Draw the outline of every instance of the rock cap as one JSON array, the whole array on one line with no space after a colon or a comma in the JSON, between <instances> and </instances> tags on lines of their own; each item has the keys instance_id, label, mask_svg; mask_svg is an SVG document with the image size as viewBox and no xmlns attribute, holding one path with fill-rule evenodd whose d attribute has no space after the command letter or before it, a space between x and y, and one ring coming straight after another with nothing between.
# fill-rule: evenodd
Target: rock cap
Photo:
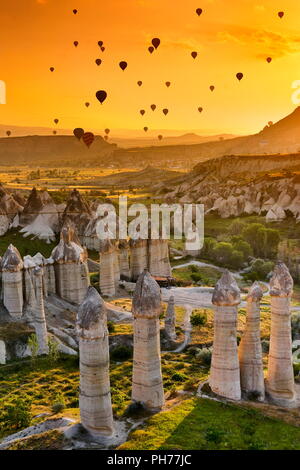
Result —
<instances>
[{"instance_id":1,"label":"rock cap","mask_svg":"<svg viewBox=\"0 0 300 470\"><path fill-rule=\"evenodd\" d=\"M217 283L214 290L212 298L212 304L219 306L234 306L239 304L241 300L240 295L240 290L234 278L231 273L227 269L225 271L220 279Z\"/></svg>"}]
</instances>

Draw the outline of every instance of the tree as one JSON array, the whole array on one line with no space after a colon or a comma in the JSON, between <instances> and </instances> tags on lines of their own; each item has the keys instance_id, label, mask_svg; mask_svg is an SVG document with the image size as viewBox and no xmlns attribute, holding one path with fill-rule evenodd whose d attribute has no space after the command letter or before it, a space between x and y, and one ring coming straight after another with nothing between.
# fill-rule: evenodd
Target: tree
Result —
<instances>
[{"instance_id":1,"label":"tree","mask_svg":"<svg viewBox=\"0 0 300 470\"><path fill-rule=\"evenodd\" d=\"M35 365L38 354L38 351L39 347L37 338L36 334L33 334L29 337L28 342L28 346L30 350L31 354L31 358L32 366L34 366Z\"/></svg>"}]
</instances>

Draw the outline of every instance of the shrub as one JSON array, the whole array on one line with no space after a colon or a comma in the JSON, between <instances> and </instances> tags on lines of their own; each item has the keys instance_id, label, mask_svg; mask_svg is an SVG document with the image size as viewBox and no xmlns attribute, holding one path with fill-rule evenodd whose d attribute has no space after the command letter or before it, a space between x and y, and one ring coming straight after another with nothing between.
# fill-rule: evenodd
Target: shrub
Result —
<instances>
[{"instance_id":1,"label":"shrub","mask_svg":"<svg viewBox=\"0 0 300 470\"><path fill-rule=\"evenodd\" d=\"M116 329L115 326L114 322L110 321L108 321L107 324L108 332L110 333L114 333Z\"/></svg>"},{"instance_id":2,"label":"shrub","mask_svg":"<svg viewBox=\"0 0 300 470\"><path fill-rule=\"evenodd\" d=\"M57 342L50 337L48 340L48 344L49 350L48 360L50 364L53 364L57 362L60 356L59 345Z\"/></svg>"},{"instance_id":3,"label":"shrub","mask_svg":"<svg viewBox=\"0 0 300 470\"><path fill-rule=\"evenodd\" d=\"M193 312L190 319L190 322L192 326L203 326L206 324L207 320L207 315L205 309L204 312Z\"/></svg>"},{"instance_id":4,"label":"shrub","mask_svg":"<svg viewBox=\"0 0 300 470\"><path fill-rule=\"evenodd\" d=\"M65 408L65 402L64 398L62 394L58 394L51 408L53 413L57 414L58 413L62 412Z\"/></svg>"},{"instance_id":5,"label":"shrub","mask_svg":"<svg viewBox=\"0 0 300 470\"><path fill-rule=\"evenodd\" d=\"M171 378L173 381L180 382L185 382L185 381L187 378L188 377L184 374L182 374L178 372L176 373L174 373Z\"/></svg>"},{"instance_id":6,"label":"shrub","mask_svg":"<svg viewBox=\"0 0 300 470\"><path fill-rule=\"evenodd\" d=\"M24 399L19 398L14 402L4 406L4 412L2 417L3 421L7 427L11 427L17 430L30 426L32 418L31 411L31 403L28 398Z\"/></svg>"},{"instance_id":7,"label":"shrub","mask_svg":"<svg viewBox=\"0 0 300 470\"><path fill-rule=\"evenodd\" d=\"M133 349L134 348L123 345L121 345L116 347L111 351L110 356L113 360L118 361L124 361L128 359L132 358L133 354Z\"/></svg>"},{"instance_id":8,"label":"shrub","mask_svg":"<svg viewBox=\"0 0 300 470\"><path fill-rule=\"evenodd\" d=\"M210 366L212 357L212 352L211 350L207 348L203 348L196 354L196 358L202 363L207 366Z\"/></svg>"},{"instance_id":9,"label":"shrub","mask_svg":"<svg viewBox=\"0 0 300 470\"><path fill-rule=\"evenodd\" d=\"M265 339L264 338L261 342L262 348L262 350L264 353L268 353L269 352L270 342L269 340Z\"/></svg>"},{"instance_id":10,"label":"shrub","mask_svg":"<svg viewBox=\"0 0 300 470\"><path fill-rule=\"evenodd\" d=\"M36 334L32 334L28 339L28 346L30 350L31 354L31 358L32 366L34 366L38 355L38 351L39 347Z\"/></svg>"}]
</instances>

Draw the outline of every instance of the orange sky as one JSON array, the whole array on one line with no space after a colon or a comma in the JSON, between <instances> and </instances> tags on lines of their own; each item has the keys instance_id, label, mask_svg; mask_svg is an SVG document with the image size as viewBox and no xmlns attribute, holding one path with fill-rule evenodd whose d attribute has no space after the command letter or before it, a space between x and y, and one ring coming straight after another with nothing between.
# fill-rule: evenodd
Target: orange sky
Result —
<instances>
[{"instance_id":1,"label":"orange sky","mask_svg":"<svg viewBox=\"0 0 300 470\"><path fill-rule=\"evenodd\" d=\"M109 128L118 135L120 129L138 129L137 135L146 136L142 128L147 125L154 134L156 129L181 130L208 133L222 132L245 133L259 131L269 120L276 121L296 108L291 100L293 80L300 80L300 34L299 30L300 0L183 0L41 0L12 0L1 3L0 58L0 80L5 80L7 87L7 105L0 105L0 124L52 127L54 118L60 118L59 128L83 127L87 130ZM161 38L161 45L151 56L147 49L153 37ZM102 107L95 98L95 91L105 89L109 95ZM128 69L123 73L117 64L122 60L128 61ZM103 39L106 49L103 54L96 43ZM235 77L236 72L244 72L244 79L239 83ZM286 15L280 20L276 14L283 9ZM204 10L199 18L195 12L197 6ZM200 53L195 61L190 54L194 50ZM97 57L104 61L99 68L95 63ZM155 113L150 110L150 104L158 105ZM169 108L168 116L163 115L162 108ZM172 81L171 87L166 89L165 81ZM270 65L266 61L267 56L274 58ZM138 79L143 81L143 87L136 86ZM140 109L147 110L143 118L139 113ZM216 85L213 94L209 89L209 85ZM92 102L88 109L83 105L86 101ZM79 41L79 47L72 46L75 40ZM71 12L75 8L79 10L76 16ZM55 73L48 71L51 66L55 67ZM203 106L202 115L196 109Z\"/></svg>"}]
</instances>

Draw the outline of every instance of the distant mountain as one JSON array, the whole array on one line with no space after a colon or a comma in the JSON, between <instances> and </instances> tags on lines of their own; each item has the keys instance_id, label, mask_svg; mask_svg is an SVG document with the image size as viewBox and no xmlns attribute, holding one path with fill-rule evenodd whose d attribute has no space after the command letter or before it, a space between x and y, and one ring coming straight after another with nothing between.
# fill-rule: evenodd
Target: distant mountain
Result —
<instances>
[{"instance_id":1,"label":"distant mountain","mask_svg":"<svg viewBox=\"0 0 300 470\"><path fill-rule=\"evenodd\" d=\"M53 165L61 166L65 165L84 166L87 164L100 162L102 158L106 160L111 156L116 148L116 145L105 142L102 137L97 135L93 144L89 149L83 142L77 140L74 136L28 136L26 137L12 137L0 139L0 164L8 165L27 164L38 165L42 166Z\"/></svg>"},{"instance_id":2,"label":"distant mountain","mask_svg":"<svg viewBox=\"0 0 300 470\"><path fill-rule=\"evenodd\" d=\"M237 136L230 134L223 134L208 136L201 136L194 133L188 133L183 135L177 136L164 136L160 142L157 137L131 138L110 138L109 141L118 145L118 147L124 148L141 147L157 146L176 145L190 145L203 143L208 142L222 141L227 139L231 139Z\"/></svg>"}]
</instances>

